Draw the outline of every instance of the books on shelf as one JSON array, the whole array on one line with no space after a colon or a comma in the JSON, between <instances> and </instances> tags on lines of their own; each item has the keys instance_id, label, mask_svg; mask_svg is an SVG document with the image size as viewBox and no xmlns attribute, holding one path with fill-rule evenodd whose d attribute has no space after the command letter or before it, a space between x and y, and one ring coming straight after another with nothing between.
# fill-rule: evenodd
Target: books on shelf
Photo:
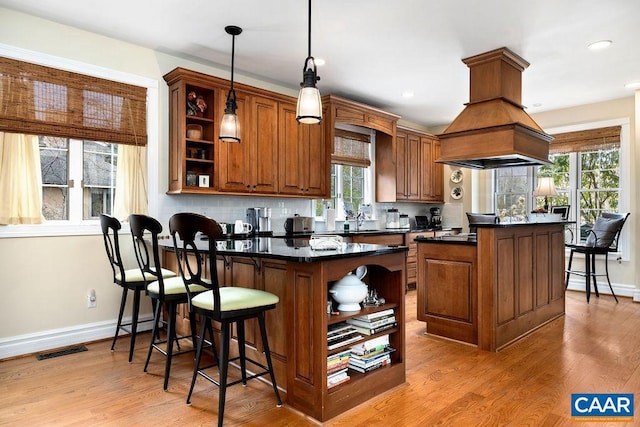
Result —
<instances>
[{"instance_id":1,"label":"books on shelf","mask_svg":"<svg viewBox=\"0 0 640 427\"><path fill-rule=\"evenodd\" d=\"M389 347L389 335L385 334L368 340L358 344L351 347L351 356L361 356L374 353Z\"/></svg>"},{"instance_id":2,"label":"books on shelf","mask_svg":"<svg viewBox=\"0 0 640 427\"><path fill-rule=\"evenodd\" d=\"M345 368L344 371L341 371L333 375L327 377L327 388L330 389L338 385L348 381L350 380L350 377L347 372L347 368Z\"/></svg>"},{"instance_id":3,"label":"books on shelf","mask_svg":"<svg viewBox=\"0 0 640 427\"><path fill-rule=\"evenodd\" d=\"M364 321L373 321L386 316L395 314L395 312L393 308L389 308L389 309L382 310L370 313L360 316L354 317L354 319L356 319Z\"/></svg>"},{"instance_id":4,"label":"books on shelf","mask_svg":"<svg viewBox=\"0 0 640 427\"><path fill-rule=\"evenodd\" d=\"M331 350L365 339L353 326L348 324L345 321L331 326L327 334L327 338L328 350Z\"/></svg>"},{"instance_id":5,"label":"books on shelf","mask_svg":"<svg viewBox=\"0 0 640 427\"><path fill-rule=\"evenodd\" d=\"M348 374L348 368L350 357L350 350L349 349L327 356L327 388L329 389L345 382L349 380L350 378Z\"/></svg>"},{"instance_id":6,"label":"books on shelf","mask_svg":"<svg viewBox=\"0 0 640 427\"><path fill-rule=\"evenodd\" d=\"M347 324L349 324L358 327L372 328L376 328L392 323L396 322L395 314L391 314L369 320L363 320L358 318L354 318L346 320Z\"/></svg>"},{"instance_id":7,"label":"books on shelf","mask_svg":"<svg viewBox=\"0 0 640 427\"><path fill-rule=\"evenodd\" d=\"M327 356L327 375L332 374L340 371L348 367L350 356L350 349L331 355Z\"/></svg>"},{"instance_id":8,"label":"books on shelf","mask_svg":"<svg viewBox=\"0 0 640 427\"><path fill-rule=\"evenodd\" d=\"M394 322L385 324L377 327L366 327L354 326L355 329L360 333L364 335L373 335L381 332L386 330L394 328L398 326L398 324L395 320Z\"/></svg>"},{"instance_id":9,"label":"books on shelf","mask_svg":"<svg viewBox=\"0 0 640 427\"><path fill-rule=\"evenodd\" d=\"M390 352L385 352L378 355L367 360L361 360L354 358L351 359L349 363L349 368L361 373L367 373L385 366L391 364Z\"/></svg>"}]
</instances>

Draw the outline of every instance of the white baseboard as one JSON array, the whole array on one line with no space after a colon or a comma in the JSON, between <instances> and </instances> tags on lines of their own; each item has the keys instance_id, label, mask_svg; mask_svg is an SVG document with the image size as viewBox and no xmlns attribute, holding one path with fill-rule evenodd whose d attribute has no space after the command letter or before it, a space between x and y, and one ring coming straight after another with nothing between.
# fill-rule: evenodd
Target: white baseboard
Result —
<instances>
[{"instance_id":1,"label":"white baseboard","mask_svg":"<svg viewBox=\"0 0 640 427\"><path fill-rule=\"evenodd\" d=\"M636 302L640 302L640 290L633 285L620 284L612 283L612 287L616 295L616 296L631 297ZM567 289L586 292L585 283L585 279L570 279ZM604 294L611 295L611 291L609 288L608 283L598 281L598 290L600 294ZM591 294L596 295L592 287Z\"/></svg>"},{"instance_id":2,"label":"white baseboard","mask_svg":"<svg viewBox=\"0 0 640 427\"><path fill-rule=\"evenodd\" d=\"M113 337L116 325L116 319L109 321L99 322L76 326L68 328L55 329L36 333L4 338L0 338L0 360L7 358L41 352L45 351L89 342ZM150 314L140 316L138 328L139 332L151 330L153 316ZM130 317L123 320L123 323L130 322ZM120 334L126 334L121 329Z\"/></svg>"}]
</instances>

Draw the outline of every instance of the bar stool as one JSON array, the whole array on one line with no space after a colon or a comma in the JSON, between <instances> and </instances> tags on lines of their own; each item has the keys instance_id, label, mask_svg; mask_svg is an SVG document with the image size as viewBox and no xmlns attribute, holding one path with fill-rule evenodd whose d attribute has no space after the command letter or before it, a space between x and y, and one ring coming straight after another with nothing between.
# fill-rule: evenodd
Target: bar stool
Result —
<instances>
[{"instance_id":1,"label":"bar stool","mask_svg":"<svg viewBox=\"0 0 640 427\"><path fill-rule=\"evenodd\" d=\"M599 295L596 277L601 276L606 277L609 287L614 298L617 304L618 300L613 290L609 276L608 267L608 253L618 251L618 243L621 231L630 213L608 213L604 212L597 219L593 227L589 232L585 244L565 244L565 247L570 248L570 254L566 274L566 280L565 287L568 287L570 275L572 274L585 277L585 281L586 301L590 302L591 286L591 281L593 282L594 290L597 298ZM585 260L585 270L572 270L572 265L574 253L580 253L584 254ZM604 255L605 267L605 274L596 274L596 255Z\"/></svg>"},{"instance_id":2,"label":"bar stool","mask_svg":"<svg viewBox=\"0 0 640 427\"><path fill-rule=\"evenodd\" d=\"M202 317L201 331L199 337L196 354L196 361L191 384L186 401L189 405L198 374L219 387L218 425L222 427L227 387L239 383L246 385L248 380L269 374L278 405L282 405L274 374L266 330L264 312L274 309L279 300L278 296L261 290L229 286L219 287L216 263L216 240L222 237L222 229L215 220L193 213L178 213L171 217L169 223L170 234L172 235L180 272L189 295L189 309ZM246 357L244 321L253 318L258 320L267 366ZM215 363L200 367L206 329L211 327L212 319L220 323L220 356ZM227 383L228 363L236 360L240 360L241 379ZM229 349L231 338L231 326L236 323L239 356L229 359ZM208 291L195 295L188 286L194 284L204 286ZM260 372L247 376L246 370L247 361L258 368ZM218 381L208 374L206 370L218 365L219 375ZM204 278L205 253L208 249L208 267L210 278ZM208 241L196 242L196 233L201 233ZM201 245L207 248L201 250Z\"/></svg>"},{"instance_id":3,"label":"bar stool","mask_svg":"<svg viewBox=\"0 0 640 427\"><path fill-rule=\"evenodd\" d=\"M122 294L115 334L112 342L111 351L114 351L116 343L120 330L130 333L131 337L128 363L132 362L137 332L141 292L145 290L145 281L140 268L126 269L122 260L119 242L119 231L121 228L121 224L119 220L107 214L100 214L100 222L106 251L112 270L114 283L122 287ZM132 314L131 321L123 323L122 320L128 293L129 291L133 291L134 298L132 308ZM169 272L170 273L175 277L175 273ZM152 321L147 320L141 323Z\"/></svg>"},{"instance_id":4,"label":"bar stool","mask_svg":"<svg viewBox=\"0 0 640 427\"><path fill-rule=\"evenodd\" d=\"M182 278L171 271L160 268L161 274L157 274L158 270L156 266L161 266L158 243L158 236L162 231L162 226L156 219L146 215L132 214L129 218L130 228L134 243L134 250L139 266L144 278L151 278L145 280L147 293L155 303L154 322L151 340L144 368L146 373L154 349L165 356L165 365L163 389L166 391L168 387L172 358L177 355L195 351L196 333L195 315L190 312L191 335L177 335L176 326L177 308L179 304L187 303L188 295ZM179 341L185 339L191 339L194 347L181 351ZM192 293L196 294L208 290L200 285L190 285ZM166 339L161 339L159 332L159 325L165 325L167 328ZM162 320L162 310L164 306L168 315L167 320ZM151 254L149 252L149 244L145 238L145 231L150 239ZM174 353L174 344L178 351Z\"/></svg>"}]
</instances>

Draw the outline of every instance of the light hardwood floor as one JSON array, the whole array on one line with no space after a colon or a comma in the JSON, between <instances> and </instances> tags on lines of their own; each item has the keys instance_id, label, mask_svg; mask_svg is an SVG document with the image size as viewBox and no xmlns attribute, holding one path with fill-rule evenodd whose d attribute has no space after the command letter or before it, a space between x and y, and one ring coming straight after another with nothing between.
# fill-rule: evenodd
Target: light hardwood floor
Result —
<instances>
[{"instance_id":1,"label":"light hardwood floor","mask_svg":"<svg viewBox=\"0 0 640 427\"><path fill-rule=\"evenodd\" d=\"M424 335L424 323L416 321L416 293L412 290L407 296L407 383L327 422L326 426L504 426L552 426L573 425L570 414L570 395L577 392L610 393L636 393L636 409L640 390L640 306L623 297L617 305L611 296L603 295L587 304L583 293L567 292L566 315L547 325L499 353L483 352L469 346ZM140 338L132 365L127 363L128 339L122 339L113 353L109 351L110 341L88 344L88 351L40 361L31 356L0 362L0 426L171 426L214 425L217 421L217 389L201 379L196 384L191 407L184 404L191 374L192 358L186 355L175 358L168 391L162 391L163 358L155 353L148 373L142 372L149 333ZM228 426L314 426L315 422L285 406L277 409L271 387L256 381L250 381L248 387L234 386L228 390L224 424ZM640 425L640 411L636 410L635 422L627 425Z\"/></svg>"}]
</instances>

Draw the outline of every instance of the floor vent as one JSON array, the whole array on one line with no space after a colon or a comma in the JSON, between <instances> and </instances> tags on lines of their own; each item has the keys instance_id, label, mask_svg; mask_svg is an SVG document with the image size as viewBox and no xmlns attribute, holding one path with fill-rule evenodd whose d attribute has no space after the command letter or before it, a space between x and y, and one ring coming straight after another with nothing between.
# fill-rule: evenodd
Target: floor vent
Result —
<instances>
[{"instance_id":1,"label":"floor vent","mask_svg":"<svg viewBox=\"0 0 640 427\"><path fill-rule=\"evenodd\" d=\"M81 352L88 351L88 349L84 346L73 347L58 351L49 353L40 354L36 356L37 360L43 360L57 357Z\"/></svg>"}]
</instances>

